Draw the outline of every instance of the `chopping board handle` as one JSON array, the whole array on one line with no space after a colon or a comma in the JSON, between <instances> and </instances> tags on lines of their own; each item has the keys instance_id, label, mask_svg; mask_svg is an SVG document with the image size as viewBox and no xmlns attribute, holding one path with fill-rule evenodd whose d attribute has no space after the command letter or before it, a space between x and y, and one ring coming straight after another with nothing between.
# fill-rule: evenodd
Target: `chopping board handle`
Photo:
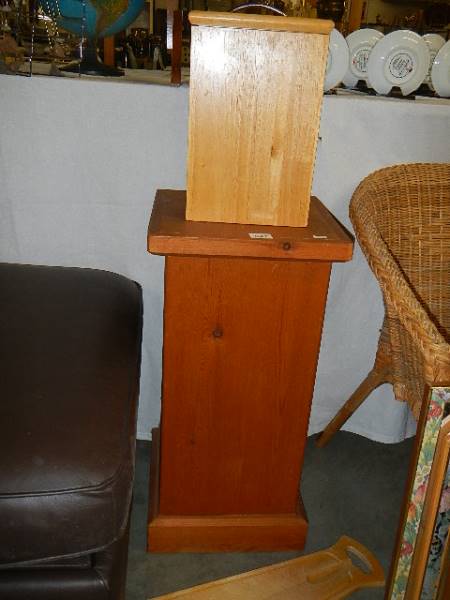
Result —
<instances>
[{"instance_id":1,"label":"chopping board handle","mask_svg":"<svg viewBox=\"0 0 450 600\"><path fill-rule=\"evenodd\" d=\"M383 585L385 581L383 568L373 553L357 541L347 536L342 536L332 547L325 551L339 561L333 567L328 569L328 573L319 569L311 573L307 576L307 580L311 583L317 583L320 578L332 576L332 571L335 571L336 575L344 570L351 579L356 589L360 587L370 587L379 585Z\"/></svg>"}]
</instances>

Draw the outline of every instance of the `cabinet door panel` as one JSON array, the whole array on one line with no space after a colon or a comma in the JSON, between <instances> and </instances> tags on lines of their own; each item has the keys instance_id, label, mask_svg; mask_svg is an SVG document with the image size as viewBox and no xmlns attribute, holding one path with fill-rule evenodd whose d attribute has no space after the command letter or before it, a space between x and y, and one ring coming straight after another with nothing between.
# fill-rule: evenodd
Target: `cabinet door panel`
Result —
<instances>
[{"instance_id":1,"label":"cabinet door panel","mask_svg":"<svg viewBox=\"0 0 450 600\"><path fill-rule=\"evenodd\" d=\"M226 258L176 257L166 258L163 366L163 404L162 409L159 513L163 515L194 515L294 513L297 507L300 476L331 263Z\"/></svg>"}]
</instances>

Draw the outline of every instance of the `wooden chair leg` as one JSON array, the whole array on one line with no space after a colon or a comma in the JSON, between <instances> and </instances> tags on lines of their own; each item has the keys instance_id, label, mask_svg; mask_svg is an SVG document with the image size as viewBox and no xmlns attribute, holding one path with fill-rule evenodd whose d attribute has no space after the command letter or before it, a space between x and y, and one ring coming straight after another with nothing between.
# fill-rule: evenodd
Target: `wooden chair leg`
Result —
<instances>
[{"instance_id":1,"label":"wooden chair leg","mask_svg":"<svg viewBox=\"0 0 450 600\"><path fill-rule=\"evenodd\" d=\"M388 369L379 371L373 368L347 401L318 437L315 442L318 447L324 447L330 440L333 436L344 424L362 403L370 393L380 385L388 380Z\"/></svg>"}]
</instances>

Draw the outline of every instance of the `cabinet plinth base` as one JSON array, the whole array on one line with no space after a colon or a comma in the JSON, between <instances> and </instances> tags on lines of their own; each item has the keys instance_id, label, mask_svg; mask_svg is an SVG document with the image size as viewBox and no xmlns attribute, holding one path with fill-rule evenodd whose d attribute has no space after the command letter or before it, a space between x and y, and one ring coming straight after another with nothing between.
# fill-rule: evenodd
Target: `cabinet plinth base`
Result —
<instances>
[{"instance_id":1,"label":"cabinet plinth base","mask_svg":"<svg viewBox=\"0 0 450 600\"><path fill-rule=\"evenodd\" d=\"M308 523L302 502L299 498L297 512L292 514L243 515L177 516L158 514L159 506L159 466L160 432L158 427L152 430L152 450L150 476L150 493L149 516L147 535L147 552L201 552L301 550L305 545Z\"/></svg>"},{"instance_id":2,"label":"cabinet plinth base","mask_svg":"<svg viewBox=\"0 0 450 600\"><path fill-rule=\"evenodd\" d=\"M148 524L148 552L195 552L264 551L300 550L304 547L308 525L305 517L299 514L292 515L259 515L195 517L185 516L158 516Z\"/></svg>"}]
</instances>

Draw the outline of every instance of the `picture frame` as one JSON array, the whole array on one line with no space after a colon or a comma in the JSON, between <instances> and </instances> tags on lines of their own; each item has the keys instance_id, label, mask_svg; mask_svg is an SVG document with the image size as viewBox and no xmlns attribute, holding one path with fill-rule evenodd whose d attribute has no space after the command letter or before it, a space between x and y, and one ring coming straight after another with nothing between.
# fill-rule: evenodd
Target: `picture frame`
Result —
<instances>
[{"instance_id":1,"label":"picture frame","mask_svg":"<svg viewBox=\"0 0 450 600\"><path fill-rule=\"evenodd\" d=\"M450 484L449 464L450 448L450 386L440 386L428 389L427 398L418 426L415 452L412 458L411 476L407 485L407 491L389 578L385 598L392 600L443 600L448 585L445 566L449 563Z\"/></svg>"}]
</instances>

